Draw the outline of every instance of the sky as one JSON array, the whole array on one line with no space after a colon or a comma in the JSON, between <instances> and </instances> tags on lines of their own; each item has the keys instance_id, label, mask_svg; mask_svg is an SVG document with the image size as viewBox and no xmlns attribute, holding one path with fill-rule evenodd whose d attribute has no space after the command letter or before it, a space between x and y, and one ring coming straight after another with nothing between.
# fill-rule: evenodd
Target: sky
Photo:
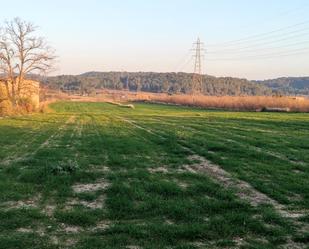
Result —
<instances>
[{"instance_id":1,"label":"sky","mask_svg":"<svg viewBox=\"0 0 309 249\"><path fill-rule=\"evenodd\" d=\"M89 71L145 71L164 72L177 71L194 72L193 45L198 36L204 44L203 61L203 73L216 76L228 76L252 79L262 79L291 76L302 76L309 75L309 1L305 0L173 0L54 0L47 1L37 0L24 0L6 1L0 0L1 12L1 22L18 17L31 22L39 26L38 35L42 35L56 51L58 58L57 68L52 74L78 74Z\"/></svg>"}]
</instances>

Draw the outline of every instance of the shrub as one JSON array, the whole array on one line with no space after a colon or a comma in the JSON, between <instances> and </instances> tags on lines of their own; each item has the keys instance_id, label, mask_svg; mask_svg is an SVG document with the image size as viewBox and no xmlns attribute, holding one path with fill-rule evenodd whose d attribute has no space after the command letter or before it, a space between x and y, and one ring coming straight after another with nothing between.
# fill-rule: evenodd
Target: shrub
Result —
<instances>
[{"instance_id":1,"label":"shrub","mask_svg":"<svg viewBox=\"0 0 309 249\"><path fill-rule=\"evenodd\" d=\"M49 108L49 103L48 102L44 102L40 105L39 110L39 112L42 113L49 113L53 111Z\"/></svg>"},{"instance_id":2,"label":"shrub","mask_svg":"<svg viewBox=\"0 0 309 249\"><path fill-rule=\"evenodd\" d=\"M8 116L13 114L14 112L13 106L11 102L12 101L7 100L3 100L1 101L0 99L0 116Z\"/></svg>"},{"instance_id":3,"label":"shrub","mask_svg":"<svg viewBox=\"0 0 309 249\"><path fill-rule=\"evenodd\" d=\"M26 97L22 97L18 99L18 106L21 112L23 112L30 113L34 111L35 107L35 105L31 99L31 98Z\"/></svg>"}]
</instances>

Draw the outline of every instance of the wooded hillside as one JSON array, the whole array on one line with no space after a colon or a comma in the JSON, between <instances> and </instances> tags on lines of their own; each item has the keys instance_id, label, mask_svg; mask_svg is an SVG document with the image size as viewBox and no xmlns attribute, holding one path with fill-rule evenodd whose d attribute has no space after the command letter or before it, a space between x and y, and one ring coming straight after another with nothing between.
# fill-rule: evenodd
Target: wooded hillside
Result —
<instances>
[{"instance_id":1,"label":"wooded hillside","mask_svg":"<svg viewBox=\"0 0 309 249\"><path fill-rule=\"evenodd\" d=\"M271 88L276 91L281 92L285 94L296 95L309 95L309 77L284 77L280 78L262 81L256 81L256 83L258 83L267 87Z\"/></svg>"},{"instance_id":2,"label":"wooded hillside","mask_svg":"<svg viewBox=\"0 0 309 249\"><path fill-rule=\"evenodd\" d=\"M84 94L88 94L95 91L97 89L107 88L108 89L127 89L133 91L141 91L158 93L167 92L172 94L177 93L190 93L195 90L192 84L192 74L184 73L165 73L143 72L130 73L122 72L88 72L83 74L74 76L72 75L66 75L50 77L43 80L43 83L47 86L54 89L59 89L67 91L76 91ZM238 95L272 95L273 91L269 88L260 84L254 83L244 79L228 77L216 77L204 75L203 85L201 86L202 94L213 95L229 95L233 96Z\"/></svg>"}]
</instances>

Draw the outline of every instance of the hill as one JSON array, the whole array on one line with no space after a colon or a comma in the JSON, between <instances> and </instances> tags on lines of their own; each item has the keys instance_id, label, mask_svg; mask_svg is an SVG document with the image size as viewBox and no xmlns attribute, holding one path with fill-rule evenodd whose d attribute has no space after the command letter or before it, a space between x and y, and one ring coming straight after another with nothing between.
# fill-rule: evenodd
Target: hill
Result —
<instances>
[{"instance_id":1,"label":"hill","mask_svg":"<svg viewBox=\"0 0 309 249\"><path fill-rule=\"evenodd\" d=\"M261 81L256 81L254 82L270 88L274 91L279 92L283 94L290 95L309 95L309 77L284 77L280 78Z\"/></svg>"},{"instance_id":2,"label":"hill","mask_svg":"<svg viewBox=\"0 0 309 249\"><path fill-rule=\"evenodd\" d=\"M192 74L186 73L166 73L144 72L89 72L79 75L65 75L50 77L43 80L43 83L47 86L54 89L61 89L67 91L78 91L84 94L88 94L96 90L105 88L110 89L128 89L131 91L141 91L159 93L185 93L187 94L193 92L195 88L192 85ZM206 75L204 75L203 84L200 88L202 94L216 96L229 95L233 96L240 95L270 95L274 92L266 86L243 79L228 77L217 77Z\"/></svg>"}]
</instances>

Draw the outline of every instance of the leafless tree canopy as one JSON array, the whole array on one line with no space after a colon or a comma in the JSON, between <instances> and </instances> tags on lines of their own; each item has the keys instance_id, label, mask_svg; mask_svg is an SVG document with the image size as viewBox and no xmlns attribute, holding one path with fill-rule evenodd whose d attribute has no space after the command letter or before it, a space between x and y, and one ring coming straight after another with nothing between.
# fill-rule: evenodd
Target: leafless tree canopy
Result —
<instances>
[{"instance_id":1,"label":"leafless tree canopy","mask_svg":"<svg viewBox=\"0 0 309 249\"><path fill-rule=\"evenodd\" d=\"M51 47L49 47L44 38L35 35L37 28L32 23L24 21L16 17L14 20L5 23L0 29L0 74L4 80L6 87L7 95L15 104L23 87L23 83L29 74L46 74L51 70L55 57L54 52Z\"/></svg>"}]
</instances>

